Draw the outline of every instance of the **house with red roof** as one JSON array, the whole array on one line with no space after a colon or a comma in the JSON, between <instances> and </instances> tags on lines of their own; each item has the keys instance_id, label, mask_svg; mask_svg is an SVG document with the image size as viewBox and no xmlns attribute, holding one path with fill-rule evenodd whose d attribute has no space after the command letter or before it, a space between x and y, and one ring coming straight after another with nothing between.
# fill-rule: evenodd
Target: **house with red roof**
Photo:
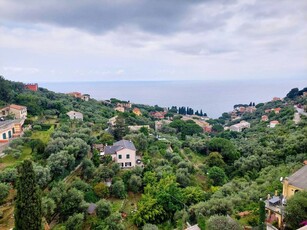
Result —
<instances>
[{"instance_id":1,"label":"house with red roof","mask_svg":"<svg viewBox=\"0 0 307 230\"><path fill-rule=\"evenodd\" d=\"M157 119L164 119L166 114L166 112L152 111L154 112L150 112L150 116L151 116Z\"/></svg>"},{"instance_id":2,"label":"house with red roof","mask_svg":"<svg viewBox=\"0 0 307 230\"><path fill-rule=\"evenodd\" d=\"M276 125L280 124L279 121L275 120L273 120L272 122L271 120L269 127L271 128L275 128Z\"/></svg>"},{"instance_id":3,"label":"house with red roof","mask_svg":"<svg viewBox=\"0 0 307 230\"><path fill-rule=\"evenodd\" d=\"M13 104L10 105L0 109L0 117L5 117L9 115L13 115L14 117L14 119L26 119L27 115L27 107L19 105Z\"/></svg>"},{"instance_id":4,"label":"house with red roof","mask_svg":"<svg viewBox=\"0 0 307 230\"><path fill-rule=\"evenodd\" d=\"M262 121L268 121L269 119L267 115L263 115L261 118Z\"/></svg>"}]
</instances>

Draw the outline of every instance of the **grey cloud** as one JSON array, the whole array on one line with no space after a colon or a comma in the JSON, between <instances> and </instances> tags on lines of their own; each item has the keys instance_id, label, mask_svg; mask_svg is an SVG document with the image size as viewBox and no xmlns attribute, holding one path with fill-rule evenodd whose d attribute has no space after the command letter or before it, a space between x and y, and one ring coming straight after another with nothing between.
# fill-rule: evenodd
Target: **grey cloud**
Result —
<instances>
[{"instance_id":1,"label":"grey cloud","mask_svg":"<svg viewBox=\"0 0 307 230\"><path fill-rule=\"evenodd\" d=\"M217 42L215 43L205 43L197 42L192 44L178 45L170 45L165 47L166 49L173 50L180 53L195 56L205 56L222 55L231 53L235 52L235 48L228 44L221 44Z\"/></svg>"},{"instance_id":2,"label":"grey cloud","mask_svg":"<svg viewBox=\"0 0 307 230\"><path fill-rule=\"evenodd\" d=\"M190 25L184 24L188 18L191 9L201 4L231 3L234 1L220 0L139 0L105 0L101 1L97 0L83 1L79 0L73 1L66 1L58 0L48 1L28 0L22 1L12 0L0 3L0 18L32 23L44 23L53 24L66 27L72 27L77 28L95 33L101 33L123 27L128 26L135 27L148 32L162 34L175 32L179 30L190 29ZM214 28L221 20L205 20L201 25L195 24L196 29L200 27Z\"/></svg>"}]
</instances>

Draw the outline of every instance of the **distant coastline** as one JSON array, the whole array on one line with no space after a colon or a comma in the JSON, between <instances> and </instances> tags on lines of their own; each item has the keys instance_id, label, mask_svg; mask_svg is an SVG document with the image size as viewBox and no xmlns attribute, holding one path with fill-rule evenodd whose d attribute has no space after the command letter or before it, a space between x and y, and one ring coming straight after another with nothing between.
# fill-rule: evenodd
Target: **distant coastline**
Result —
<instances>
[{"instance_id":1,"label":"distant coastline","mask_svg":"<svg viewBox=\"0 0 307 230\"><path fill-rule=\"evenodd\" d=\"M40 83L39 86L57 92L68 93L66 92L77 91L90 94L93 99L102 100L113 98L117 98L123 100L129 100L134 103L157 105L165 107L178 106L188 106L196 110L202 110L207 113L209 117L216 118L220 116L224 112L232 110L234 104L255 102L256 104L262 102L269 101L275 96L284 98L291 88L302 88L307 87L307 79L279 80L263 80L241 81L243 80L229 81L115 81L93 82L56 82Z\"/></svg>"}]
</instances>

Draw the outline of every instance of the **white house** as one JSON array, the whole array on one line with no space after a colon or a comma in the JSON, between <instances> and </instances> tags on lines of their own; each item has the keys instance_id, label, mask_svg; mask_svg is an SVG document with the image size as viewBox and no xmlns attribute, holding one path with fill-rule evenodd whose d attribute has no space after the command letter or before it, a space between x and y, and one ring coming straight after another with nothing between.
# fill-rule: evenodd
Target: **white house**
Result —
<instances>
[{"instance_id":1,"label":"white house","mask_svg":"<svg viewBox=\"0 0 307 230\"><path fill-rule=\"evenodd\" d=\"M78 119L83 121L83 114L79 112L73 111L69 111L71 112L66 113L69 117L71 120Z\"/></svg>"},{"instance_id":2,"label":"white house","mask_svg":"<svg viewBox=\"0 0 307 230\"><path fill-rule=\"evenodd\" d=\"M230 126L229 129L232 131L240 132L244 129L250 128L250 123L245 121L241 121L240 123Z\"/></svg>"},{"instance_id":3,"label":"white house","mask_svg":"<svg viewBox=\"0 0 307 230\"><path fill-rule=\"evenodd\" d=\"M102 155L111 155L113 160L121 166L121 168L126 168L135 167L136 163L136 149L132 141L124 140L122 140L115 143L111 146L105 146L104 153L103 151Z\"/></svg>"},{"instance_id":4,"label":"white house","mask_svg":"<svg viewBox=\"0 0 307 230\"><path fill-rule=\"evenodd\" d=\"M271 128L275 128L276 125L280 123L278 122L280 121L274 120L272 122L271 120L269 127Z\"/></svg>"},{"instance_id":5,"label":"white house","mask_svg":"<svg viewBox=\"0 0 307 230\"><path fill-rule=\"evenodd\" d=\"M88 94L83 94L81 97L81 99L85 101L89 101L90 99L90 95Z\"/></svg>"}]
</instances>

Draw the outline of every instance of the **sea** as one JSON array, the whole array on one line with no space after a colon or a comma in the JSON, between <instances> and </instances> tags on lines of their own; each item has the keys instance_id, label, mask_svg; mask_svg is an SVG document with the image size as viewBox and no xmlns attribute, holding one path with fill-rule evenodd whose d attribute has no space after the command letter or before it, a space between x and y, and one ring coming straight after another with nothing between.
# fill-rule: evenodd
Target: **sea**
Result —
<instances>
[{"instance_id":1,"label":"sea","mask_svg":"<svg viewBox=\"0 0 307 230\"><path fill-rule=\"evenodd\" d=\"M66 93L76 91L89 94L93 98L97 100L106 100L112 98L129 101L137 104L158 105L162 107L181 106L189 107L195 110L206 112L210 118L218 118L224 112L230 112L235 104L249 104L251 101L257 103L270 101L274 97L285 97L288 92L293 88L297 88L301 89L307 87L307 79L297 79L287 80L283 79L267 80L247 80L225 81L111 81L89 82L49 82L40 83L39 86L57 92Z\"/></svg>"}]
</instances>

